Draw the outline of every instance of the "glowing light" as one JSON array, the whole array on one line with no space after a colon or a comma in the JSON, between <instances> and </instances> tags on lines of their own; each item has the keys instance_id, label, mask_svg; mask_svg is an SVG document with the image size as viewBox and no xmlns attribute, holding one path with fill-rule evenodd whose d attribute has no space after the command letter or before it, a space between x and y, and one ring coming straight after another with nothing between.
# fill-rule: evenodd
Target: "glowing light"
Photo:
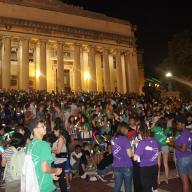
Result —
<instances>
[{"instance_id":1,"label":"glowing light","mask_svg":"<svg viewBox=\"0 0 192 192\"><path fill-rule=\"evenodd\" d=\"M84 80L86 81L90 79L90 73L88 72L84 72Z\"/></svg>"},{"instance_id":2,"label":"glowing light","mask_svg":"<svg viewBox=\"0 0 192 192\"><path fill-rule=\"evenodd\" d=\"M158 88L159 86L160 85L156 83L155 86L156 87Z\"/></svg>"},{"instance_id":3,"label":"glowing light","mask_svg":"<svg viewBox=\"0 0 192 192\"><path fill-rule=\"evenodd\" d=\"M39 70L37 70L36 73L36 77L39 78L40 76L41 75Z\"/></svg>"},{"instance_id":4,"label":"glowing light","mask_svg":"<svg viewBox=\"0 0 192 192\"><path fill-rule=\"evenodd\" d=\"M164 75L167 77L172 77L172 73L170 72L168 72Z\"/></svg>"}]
</instances>

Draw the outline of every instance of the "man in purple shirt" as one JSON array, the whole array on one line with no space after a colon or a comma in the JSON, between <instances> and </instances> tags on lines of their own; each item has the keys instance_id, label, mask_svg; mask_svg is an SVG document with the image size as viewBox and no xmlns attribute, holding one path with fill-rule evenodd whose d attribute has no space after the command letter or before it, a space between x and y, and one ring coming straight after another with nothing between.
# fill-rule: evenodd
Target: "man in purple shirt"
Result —
<instances>
[{"instance_id":1,"label":"man in purple shirt","mask_svg":"<svg viewBox=\"0 0 192 192\"><path fill-rule=\"evenodd\" d=\"M192 185L192 149L191 151L192 145L192 135L186 127L187 121L185 116L183 115L181 115L177 117L177 128L181 133L176 139L175 141L170 141L170 143L168 143L176 149L177 167L182 181L183 187L183 192L189 192L190 190L190 181Z\"/></svg>"},{"instance_id":2,"label":"man in purple shirt","mask_svg":"<svg viewBox=\"0 0 192 192\"><path fill-rule=\"evenodd\" d=\"M132 162L130 158L132 157L132 152L130 143L126 135L128 134L128 129L127 124L123 123L120 123L118 127L117 131L114 137L113 137L111 141L113 156L113 164L115 175L115 186L113 192L120 192L123 181L124 181L125 188L125 192L131 192L132 190L132 177L133 171Z\"/></svg>"},{"instance_id":3,"label":"man in purple shirt","mask_svg":"<svg viewBox=\"0 0 192 192\"><path fill-rule=\"evenodd\" d=\"M141 133L143 139L140 141L138 145L134 156L134 160L140 162L140 172L142 188L142 192L151 192L157 190L157 186L158 168L157 162L158 158L158 155L160 151L160 145L155 139L150 137L150 130L142 130Z\"/></svg>"}]
</instances>

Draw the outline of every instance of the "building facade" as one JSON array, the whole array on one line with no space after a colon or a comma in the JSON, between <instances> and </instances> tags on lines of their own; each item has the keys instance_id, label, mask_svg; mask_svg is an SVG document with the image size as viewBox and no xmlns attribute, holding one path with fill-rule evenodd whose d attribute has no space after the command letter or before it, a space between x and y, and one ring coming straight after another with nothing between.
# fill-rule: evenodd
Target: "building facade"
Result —
<instances>
[{"instance_id":1,"label":"building facade","mask_svg":"<svg viewBox=\"0 0 192 192\"><path fill-rule=\"evenodd\" d=\"M108 17L104 15L87 11L80 7L73 6L63 3L58 0L0 0L0 89L28 89L45 90L49 91L56 90L89 91L103 91L112 92L116 90L122 93L129 92L139 93L139 71L134 33L134 27L128 22Z\"/></svg>"}]
</instances>

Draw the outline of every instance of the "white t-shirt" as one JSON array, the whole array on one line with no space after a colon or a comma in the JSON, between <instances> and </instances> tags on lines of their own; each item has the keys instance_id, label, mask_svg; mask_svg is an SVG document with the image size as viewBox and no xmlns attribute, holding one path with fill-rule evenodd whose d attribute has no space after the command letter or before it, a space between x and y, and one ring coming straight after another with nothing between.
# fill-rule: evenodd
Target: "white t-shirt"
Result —
<instances>
[{"instance_id":1,"label":"white t-shirt","mask_svg":"<svg viewBox=\"0 0 192 192\"><path fill-rule=\"evenodd\" d=\"M68 160L66 159L68 158L57 158L55 154L53 154L54 160L54 164L60 164ZM66 153L67 152L67 148L65 143L64 142L62 149L61 148L61 153ZM53 143L53 147L52 148L53 150L57 150L58 144L58 139L57 141Z\"/></svg>"},{"instance_id":2,"label":"white t-shirt","mask_svg":"<svg viewBox=\"0 0 192 192\"><path fill-rule=\"evenodd\" d=\"M72 157L74 156L79 159L81 158L82 154L81 152L77 154L75 151L71 153L70 162L70 163L72 167L76 162L76 160Z\"/></svg>"}]
</instances>

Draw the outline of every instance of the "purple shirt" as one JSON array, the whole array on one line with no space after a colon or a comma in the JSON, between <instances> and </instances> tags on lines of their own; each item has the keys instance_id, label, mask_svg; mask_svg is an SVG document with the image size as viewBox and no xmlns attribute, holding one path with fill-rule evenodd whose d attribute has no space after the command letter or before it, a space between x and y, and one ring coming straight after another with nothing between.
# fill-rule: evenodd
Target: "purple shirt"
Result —
<instances>
[{"instance_id":1,"label":"purple shirt","mask_svg":"<svg viewBox=\"0 0 192 192\"><path fill-rule=\"evenodd\" d=\"M146 167L150 166L157 165L158 154L160 151L160 144L153 138L146 138L148 139L141 140L138 145L136 150L135 155L138 155L140 158L140 167Z\"/></svg>"},{"instance_id":2,"label":"purple shirt","mask_svg":"<svg viewBox=\"0 0 192 192\"><path fill-rule=\"evenodd\" d=\"M177 137L176 141L176 145L177 147L181 147L182 144L186 144L187 148L186 152L182 152L178 150L176 150L176 157L179 158L187 157L191 155L192 155L192 149L191 151L192 143L192 133L189 132L191 131L186 130L182 132L180 136Z\"/></svg>"},{"instance_id":3,"label":"purple shirt","mask_svg":"<svg viewBox=\"0 0 192 192\"><path fill-rule=\"evenodd\" d=\"M127 137L125 136L116 136L118 137L113 137L111 141L112 146L113 158L113 167L132 167L132 162L130 158L128 157L127 150L132 148L131 147L131 146L129 141Z\"/></svg>"}]
</instances>

